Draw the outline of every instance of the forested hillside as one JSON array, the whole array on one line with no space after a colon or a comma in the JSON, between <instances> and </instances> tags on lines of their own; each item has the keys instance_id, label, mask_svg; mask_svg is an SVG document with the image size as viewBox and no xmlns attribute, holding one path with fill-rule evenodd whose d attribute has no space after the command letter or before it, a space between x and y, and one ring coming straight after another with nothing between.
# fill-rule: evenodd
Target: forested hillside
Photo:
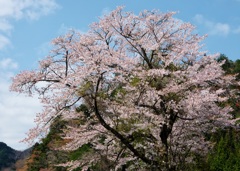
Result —
<instances>
[{"instance_id":1,"label":"forested hillside","mask_svg":"<svg viewBox=\"0 0 240 171\"><path fill-rule=\"evenodd\" d=\"M14 168L14 164L15 164L18 152L11 148L6 145L5 143L1 142L0 143L0 170L3 170L5 168Z\"/></svg>"},{"instance_id":2,"label":"forested hillside","mask_svg":"<svg viewBox=\"0 0 240 171\"><path fill-rule=\"evenodd\" d=\"M26 160L30 155L32 148L27 149L23 151L18 151L13 149L6 144L2 142L0 142L0 170L11 170L9 171L15 170L19 170L19 171L23 168L24 168L26 163L25 162Z\"/></svg>"}]
</instances>

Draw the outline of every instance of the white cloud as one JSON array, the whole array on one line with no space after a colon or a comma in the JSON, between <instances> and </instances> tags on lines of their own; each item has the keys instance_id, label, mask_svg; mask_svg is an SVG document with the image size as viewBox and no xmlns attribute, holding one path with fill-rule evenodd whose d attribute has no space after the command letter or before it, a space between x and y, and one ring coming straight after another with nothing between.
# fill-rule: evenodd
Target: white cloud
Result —
<instances>
[{"instance_id":1,"label":"white cloud","mask_svg":"<svg viewBox=\"0 0 240 171\"><path fill-rule=\"evenodd\" d=\"M194 20L198 23L203 23L204 21L204 19L202 15L200 14L196 14L194 18Z\"/></svg>"},{"instance_id":2,"label":"white cloud","mask_svg":"<svg viewBox=\"0 0 240 171\"><path fill-rule=\"evenodd\" d=\"M194 18L194 19L198 24L202 25L208 29L208 34L211 35L215 35L226 36L230 33L231 29L229 24L224 23L216 22L211 21L205 18L200 14L197 14Z\"/></svg>"},{"instance_id":3,"label":"white cloud","mask_svg":"<svg viewBox=\"0 0 240 171\"><path fill-rule=\"evenodd\" d=\"M4 49L6 46L11 44L9 38L8 38L5 36L0 34L0 50Z\"/></svg>"},{"instance_id":4,"label":"white cloud","mask_svg":"<svg viewBox=\"0 0 240 171\"><path fill-rule=\"evenodd\" d=\"M12 30L13 27L12 26L6 19L2 18L0 18L0 31L7 33L11 30Z\"/></svg>"},{"instance_id":5,"label":"white cloud","mask_svg":"<svg viewBox=\"0 0 240 171\"><path fill-rule=\"evenodd\" d=\"M209 25L210 30L211 29L209 34L216 35L228 35L230 32L230 26L228 24L220 23L211 23L211 25Z\"/></svg>"},{"instance_id":6,"label":"white cloud","mask_svg":"<svg viewBox=\"0 0 240 171\"><path fill-rule=\"evenodd\" d=\"M10 146L18 150L23 150L27 148L27 144L19 143L19 141L26 137L25 133L32 127L34 126L34 118L36 113L41 111L41 107L40 103L36 97L28 97L9 91L9 87L11 83L11 77L14 75L12 70L17 68L18 64L9 58L0 61L0 118L0 141L7 143Z\"/></svg>"},{"instance_id":7,"label":"white cloud","mask_svg":"<svg viewBox=\"0 0 240 171\"><path fill-rule=\"evenodd\" d=\"M14 27L12 23L14 20L27 19L32 20L36 20L42 16L44 16L54 12L55 10L59 8L59 5L54 1L56 0L0 0L0 8L1 6L0 15L0 50L4 48L8 45L10 44L10 40L4 34L9 34Z\"/></svg>"},{"instance_id":8,"label":"white cloud","mask_svg":"<svg viewBox=\"0 0 240 171\"><path fill-rule=\"evenodd\" d=\"M55 0L11 0L0 0L0 4L1 8L0 15L1 18L12 18L17 19L26 18L33 19L37 19L42 16L47 15L51 13L56 9L59 8L59 7L55 1Z\"/></svg>"},{"instance_id":9,"label":"white cloud","mask_svg":"<svg viewBox=\"0 0 240 171\"><path fill-rule=\"evenodd\" d=\"M2 59L0 62L0 69L5 69L3 70L8 69L17 69L18 68L18 64L11 59L9 58L5 58L7 59Z\"/></svg>"}]
</instances>

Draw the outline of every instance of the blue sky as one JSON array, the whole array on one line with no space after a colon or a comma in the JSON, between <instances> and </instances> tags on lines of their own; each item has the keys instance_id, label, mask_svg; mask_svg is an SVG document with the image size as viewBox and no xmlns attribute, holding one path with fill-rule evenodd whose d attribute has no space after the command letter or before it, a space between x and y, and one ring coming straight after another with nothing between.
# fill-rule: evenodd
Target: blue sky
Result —
<instances>
[{"instance_id":1,"label":"blue sky","mask_svg":"<svg viewBox=\"0 0 240 171\"><path fill-rule=\"evenodd\" d=\"M184 21L189 22L196 26L196 32L201 35L209 34L204 43L205 45L204 50L208 50L209 54L218 52L226 54L232 60L240 59L240 0L167 0L88 0L86 1L80 0L0 0L0 141L5 142L15 149L22 150L28 146L17 141L23 139L28 129L34 126L33 120L35 113L41 111L41 106L36 97L30 98L14 93L7 91L11 81L10 78L15 74L22 70L27 70L37 68L38 61L48 54L50 47L50 43L53 38L65 33L70 29L75 29L85 33L88 29L88 25L95 21L98 21L99 17L116 8L116 6L125 6L125 11L131 11L136 14L145 9L150 10L157 9L163 12L174 11L178 12L175 17Z\"/></svg>"}]
</instances>

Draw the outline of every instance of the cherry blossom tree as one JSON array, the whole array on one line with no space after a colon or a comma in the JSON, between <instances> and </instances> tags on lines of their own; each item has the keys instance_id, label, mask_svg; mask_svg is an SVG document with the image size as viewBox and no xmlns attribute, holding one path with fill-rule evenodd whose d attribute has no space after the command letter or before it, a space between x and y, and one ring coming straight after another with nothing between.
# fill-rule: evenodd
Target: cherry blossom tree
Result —
<instances>
[{"instance_id":1,"label":"cherry blossom tree","mask_svg":"<svg viewBox=\"0 0 240 171\"><path fill-rule=\"evenodd\" d=\"M13 78L12 91L30 94L38 94L44 108L43 112L36 116L36 127L30 130L28 136L24 141L30 141L48 132L49 127L56 117L60 117L64 120L79 120L78 124L70 125L65 129L63 138L69 141L62 149L67 150L74 150L88 143L98 153L86 157L79 161L71 161L63 165L72 169L80 167L84 170L96 163L104 156L109 164L109 170L127 169L168 170L181 170L184 163L194 162L194 154L205 155L212 144L206 139L206 135L218 129L232 124L231 115L228 114L232 109L224 103L227 99L227 95L230 91L228 87L234 77L224 74L221 68L222 63L216 61L217 54L213 55L206 55L206 52L201 51L201 41L206 37L194 34L194 26L172 17L175 13L161 13L157 11L143 11L138 16L130 12L123 12L122 6L118 8L91 25L89 31L83 34L72 32L53 40L54 47L49 56L39 62L39 68L32 71L23 71Z\"/></svg>"}]
</instances>

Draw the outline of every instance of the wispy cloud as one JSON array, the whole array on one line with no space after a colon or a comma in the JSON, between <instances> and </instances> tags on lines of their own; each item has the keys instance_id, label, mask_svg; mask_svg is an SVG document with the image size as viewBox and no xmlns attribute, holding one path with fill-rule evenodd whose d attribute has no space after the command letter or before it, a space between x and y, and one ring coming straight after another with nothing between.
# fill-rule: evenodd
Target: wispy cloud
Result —
<instances>
[{"instance_id":1,"label":"wispy cloud","mask_svg":"<svg viewBox=\"0 0 240 171\"><path fill-rule=\"evenodd\" d=\"M0 0L0 4L1 8L0 15L1 18L12 18L17 19L26 18L33 19L37 19L42 16L47 15L53 12L54 12L55 9L59 8L59 5L54 1L56 0L26 0L17 0L19 1L13 0L7 0L9 1L4 0Z\"/></svg>"},{"instance_id":2,"label":"wispy cloud","mask_svg":"<svg viewBox=\"0 0 240 171\"><path fill-rule=\"evenodd\" d=\"M8 20L4 18L0 18L0 31L7 33L8 32L11 30L12 30L13 26L10 24Z\"/></svg>"},{"instance_id":3,"label":"wispy cloud","mask_svg":"<svg viewBox=\"0 0 240 171\"><path fill-rule=\"evenodd\" d=\"M6 143L10 146L16 149L21 150L25 149L28 145L18 142L25 137L25 133L29 131L27 130L34 125L34 118L36 113L41 111L41 107L40 103L36 97L31 98L13 92L9 92L9 87L11 83L11 78L13 75L14 70L18 68L18 64L10 58L5 58L7 59L0 60L0 119L0 140Z\"/></svg>"},{"instance_id":4,"label":"wispy cloud","mask_svg":"<svg viewBox=\"0 0 240 171\"><path fill-rule=\"evenodd\" d=\"M9 87L11 83L11 78L13 75L14 70L18 68L18 64L9 58L0 59L0 124L0 140L17 149L24 149L27 145L17 143L24 137L25 132L33 125L33 119L36 112L41 110L40 104L37 98L31 98L11 92L9 92ZM14 28L14 21L23 19L32 20L36 20L43 16L47 15L55 11L59 7L55 1L56 0L0 0L0 8L1 6L0 15L0 51L11 45L11 32Z\"/></svg>"},{"instance_id":5,"label":"wispy cloud","mask_svg":"<svg viewBox=\"0 0 240 171\"><path fill-rule=\"evenodd\" d=\"M6 46L11 44L9 38L8 38L5 36L0 34L0 50L4 49Z\"/></svg>"},{"instance_id":6,"label":"wispy cloud","mask_svg":"<svg viewBox=\"0 0 240 171\"><path fill-rule=\"evenodd\" d=\"M0 61L0 69L5 69L3 70L10 69L17 69L18 68L18 64L11 59L9 58L7 58Z\"/></svg>"},{"instance_id":7,"label":"wispy cloud","mask_svg":"<svg viewBox=\"0 0 240 171\"><path fill-rule=\"evenodd\" d=\"M28 130L34 124L33 119L36 113L41 111L41 106L37 98L32 98L17 94L9 91L9 87L11 83L11 78L14 74L12 73L18 69L18 64L10 58L6 58L2 59L0 57L0 124L0 140L15 148L19 150L26 148L26 145L19 143L19 140L23 139L24 135ZM0 51L11 45L11 33L14 28L14 22L24 19L29 20L38 20L40 17L48 15L60 7L56 2L56 0L0 0Z\"/></svg>"},{"instance_id":8,"label":"wispy cloud","mask_svg":"<svg viewBox=\"0 0 240 171\"><path fill-rule=\"evenodd\" d=\"M111 11L112 10L108 7L104 7L106 8L102 9L101 14L101 16L108 15Z\"/></svg>"},{"instance_id":9,"label":"wispy cloud","mask_svg":"<svg viewBox=\"0 0 240 171\"><path fill-rule=\"evenodd\" d=\"M240 34L240 26L233 31L233 32L237 34ZM240 1L240 0L239 0L239 1Z\"/></svg>"},{"instance_id":10,"label":"wispy cloud","mask_svg":"<svg viewBox=\"0 0 240 171\"><path fill-rule=\"evenodd\" d=\"M207 19L202 16L204 15L198 14L196 15L195 15L194 19L197 23L202 25L208 29L208 34L210 35L214 35L227 36L231 31L230 25L226 23L214 22Z\"/></svg>"},{"instance_id":11,"label":"wispy cloud","mask_svg":"<svg viewBox=\"0 0 240 171\"><path fill-rule=\"evenodd\" d=\"M54 12L55 10L59 8L59 5L54 0L6 0L0 0L0 8L1 6L0 15L0 50L1 50L10 44L9 34L14 27L12 22L15 20L26 19L32 20L36 20L43 16L47 15Z\"/></svg>"}]
</instances>

